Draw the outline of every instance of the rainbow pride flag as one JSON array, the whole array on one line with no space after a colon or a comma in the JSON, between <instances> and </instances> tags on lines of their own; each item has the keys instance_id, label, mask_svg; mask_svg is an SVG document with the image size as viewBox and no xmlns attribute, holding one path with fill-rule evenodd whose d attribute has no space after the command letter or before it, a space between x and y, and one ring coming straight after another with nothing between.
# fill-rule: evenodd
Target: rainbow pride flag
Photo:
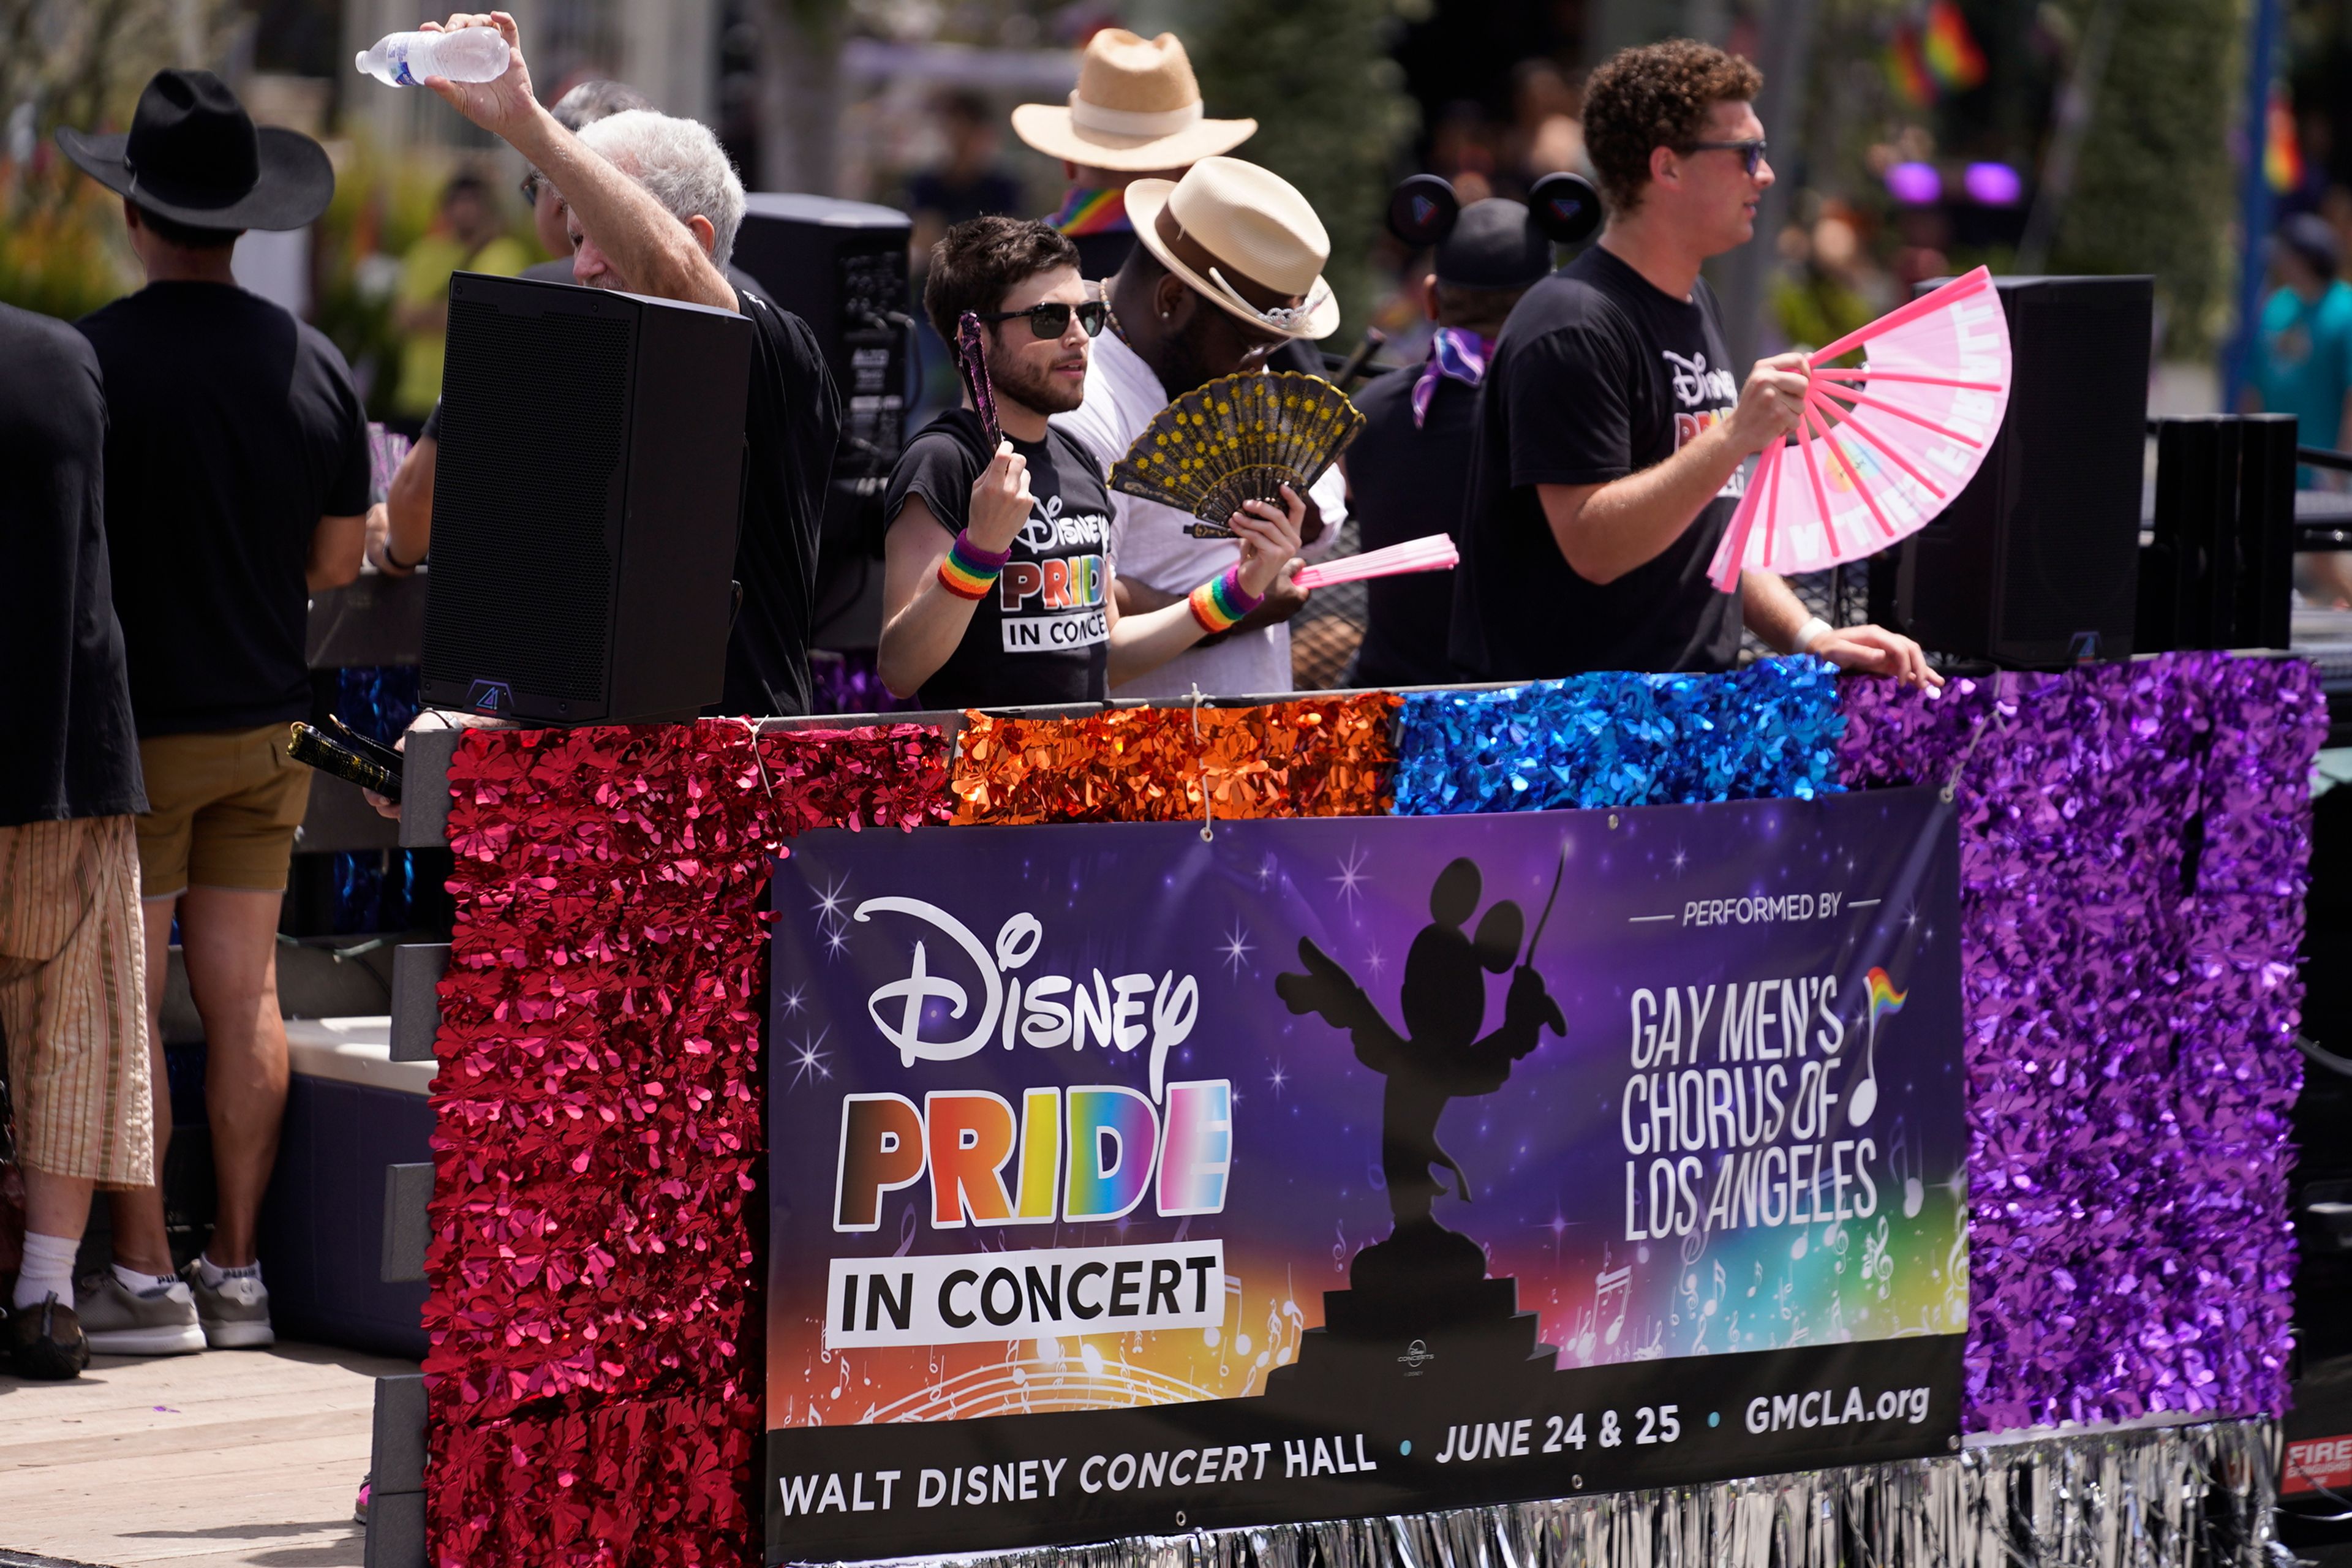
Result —
<instances>
[{"instance_id":1,"label":"rainbow pride flag","mask_svg":"<svg viewBox=\"0 0 2352 1568\"><path fill-rule=\"evenodd\" d=\"M1922 60L1918 30L1907 24L1898 26L1887 51L1886 70L1896 94L1912 108L1925 108L1937 98L1936 87Z\"/></svg>"},{"instance_id":2,"label":"rainbow pride flag","mask_svg":"<svg viewBox=\"0 0 2352 1568\"><path fill-rule=\"evenodd\" d=\"M2292 110L2284 88L2275 82L2271 89L2265 116L2265 134L2263 163L2264 174L2270 190L2278 195L2293 192L2303 184L2305 171Z\"/></svg>"},{"instance_id":3,"label":"rainbow pride flag","mask_svg":"<svg viewBox=\"0 0 2352 1568\"><path fill-rule=\"evenodd\" d=\"M1965 91L1982 84L1987 73L1986 60L1955 0L1931 0L1920 48L1926 69L1940 89L1947 91Z\"/></svg>"}]
</instances>

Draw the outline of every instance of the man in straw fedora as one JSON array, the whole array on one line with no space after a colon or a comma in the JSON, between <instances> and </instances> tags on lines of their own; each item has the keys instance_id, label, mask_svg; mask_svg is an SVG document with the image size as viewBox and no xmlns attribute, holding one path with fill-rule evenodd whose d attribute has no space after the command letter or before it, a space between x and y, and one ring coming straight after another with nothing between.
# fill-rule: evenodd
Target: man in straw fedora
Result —
<instances>
[{"instance_id":1,"label":"man in straw fedora","mask_svg":"<svg viewBox=\"0 0 2352 1568\"><path fill-rule=\"evenodd\" d=\"M1213 155L1198 162L1177 181L1140 177L1127 186L1125 204L1139 242L1108 287L1111 329L1095 347L1081 406L1053 420L1079 439L1107 475L1152 418L1175 397L1223 376L1261 372L1278 351L1328 336L1339 325L1339 307L1321 272L1329 254L1328 235L1304 195L1276 174L1236 159ZM1284 569L1255 610L1234 626L1113 691L1123 697L1233 696L1288 692L1292 686L1287 622L1307 600L1291 580L1301 560ZM1133 616L1179 602L1204 578L1233 563L1234 542L1187 536L1185 514L1159 503L1113 493L1113 542L1118 609ZM1345 514L1345 481L1336 465L1303 498L1285 491L1307 556L1328 550Z\"/></svg>"},{"instance_id":2,"label":"man in straw fedora","mask_svg":"<svg viewBox=\"0 0 2352 1568\"><path fill-rule=\"evenodd\" d=\"M1034 103L1015 107L1011 121L1016 135L1031 148L1062 161L1069 186L1062 209L1046 220L1077 245L1082 277L1096 280L1115 275L1134 247L1134 233L1123 198L1130 183L1144 176L1171 182L1202 157L1228 153L1255 132L1256 121L1206 119L1202 94L1182 43L1171 33L1148 39L1115 26L1096 32L1083 50L1077 84L1066 105Z\"/></svg>"}]
</instances>

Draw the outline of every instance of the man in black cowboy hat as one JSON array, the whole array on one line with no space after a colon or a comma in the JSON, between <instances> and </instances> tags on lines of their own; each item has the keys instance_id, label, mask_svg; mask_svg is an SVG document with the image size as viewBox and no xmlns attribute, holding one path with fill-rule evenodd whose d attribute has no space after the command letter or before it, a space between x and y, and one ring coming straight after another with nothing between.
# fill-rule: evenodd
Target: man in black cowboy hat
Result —
<instances>
[{"instance_id":1,"label":"man in black cowboy hat","mask_svg":"<svg viewBox=\"0 0 2352 1568\"><path fill-rule=\"evenodd\" d=\"M137 821L158 1158L170 1141L169 1098L152 1018L160 1005L175 911L193 994L205 1026L218 1219L205 1255L174 1277L157 1186L114 1196L115 1268L78 1292L83 1325L96 1352L148 1354L271 1343L268 1300L254 1251L258 1208L274 1165L288 1083L287 1046L275 990L276 935L293 840L307 801L309 771L286 755L287 724L310 711L305 639L308 595L352 580L360 570L370 472L364 412L343 359L321 333L235 284L229 257L242 230L305 227L329 205L334 177L323 149L293 131L256 127L231 90L209 72L163 70L145 87L128 135L58 134L67 157L124 199L123 216L148 286L78 323L100 361L107 402L106 526L149 808Z\"/></svg>"}]
</instances>

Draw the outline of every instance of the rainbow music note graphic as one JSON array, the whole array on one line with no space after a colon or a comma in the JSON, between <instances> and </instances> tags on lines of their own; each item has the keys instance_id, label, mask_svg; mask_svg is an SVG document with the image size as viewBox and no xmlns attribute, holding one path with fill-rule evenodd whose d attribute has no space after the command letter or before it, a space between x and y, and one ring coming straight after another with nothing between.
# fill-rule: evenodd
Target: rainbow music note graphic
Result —
<instances>
[{"instance_id":1,"label":"rainbow music note graphic","mask_svg":"<svg viewBox=\"0 0 2352 1568\"><path fill-rule=\"evenodd\" d=\"M1859 1127L1867 1121L1874 1111L1878 1094L1874 1058L1875 1036L1881 1018L1901 1011L1908 994L1895 989L1885 969L1874 966L1866 975L1868 1000L1868 1038L1864 1081L1854 1089L1848 1102L1850 1125Z\"/></svg>"}]
</instances>

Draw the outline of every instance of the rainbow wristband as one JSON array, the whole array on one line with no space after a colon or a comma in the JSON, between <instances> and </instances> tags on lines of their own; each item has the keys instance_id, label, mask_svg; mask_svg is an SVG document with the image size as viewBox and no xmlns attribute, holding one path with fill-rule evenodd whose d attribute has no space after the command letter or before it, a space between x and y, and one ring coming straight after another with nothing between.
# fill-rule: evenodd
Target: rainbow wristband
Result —
<instances>
[{"instance_id":1,"label":"rainbow wristband","mask_svg":"<svg viewBox=\"0 0 2352 1568\"><path fill-rule=\"evenodd\" d=\"M1213 635L1227 631L1263 604L1263 596L1251 595L1242 586L1237 565L1195 588L1188 597L1192 614L1207 633Z\"/></svg>"},{"instance_id":2,"label":"rainbow wristband","mask_svg":"<svg viewBox=\"0 0 2352 1568\"><path fill-rule=\"evenodd\" d=\"M937 574L943 589L961 598L977 601L988 595L1012 554L1010 547L999 552L989 552L976 545L966 531L959 531Z\"/></svg>"}]
</instances>

